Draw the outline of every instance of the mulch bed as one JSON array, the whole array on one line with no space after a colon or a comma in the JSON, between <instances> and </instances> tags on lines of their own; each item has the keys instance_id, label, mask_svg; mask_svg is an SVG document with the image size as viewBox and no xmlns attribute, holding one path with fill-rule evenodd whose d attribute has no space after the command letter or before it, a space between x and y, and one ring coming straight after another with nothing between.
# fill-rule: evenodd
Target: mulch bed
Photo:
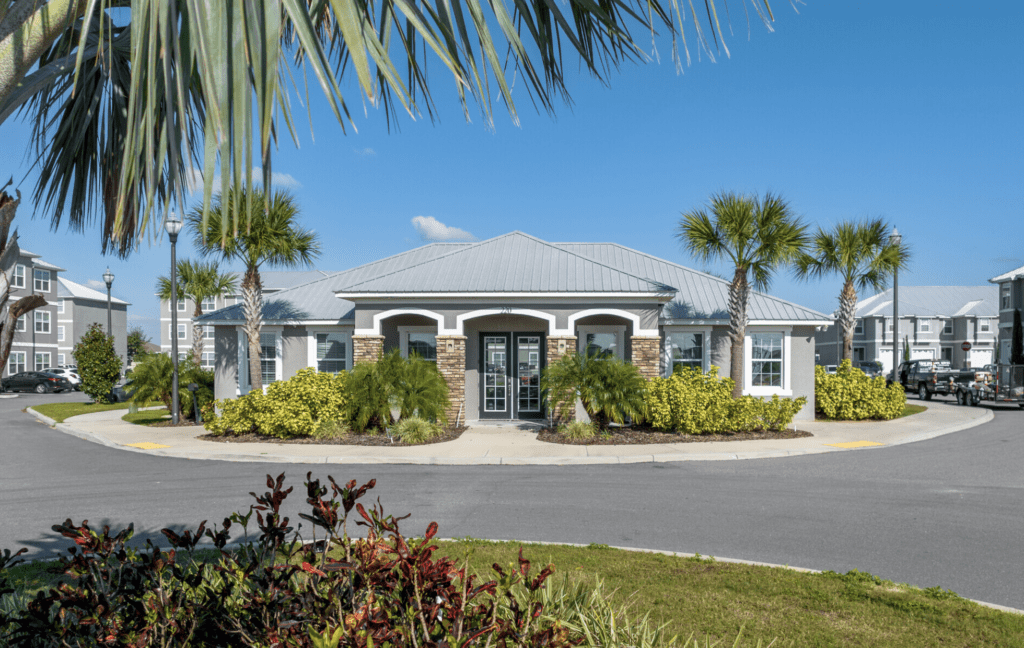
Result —
<instances>
[{"instance_id":1,"label":"mulch bed","mask_svg":"<svg viewBox=\"0 0 1024 648\"><path fill-rule=\"evenodd\" d=\"M590 439L570 440L550 428L545 428L537 435L540 441L570 445L633 445L656 444L693 443L724 441L738 441L788 439L814 436L809 432L790 429L774 432L768 431L694 435L669 433L647 428L610 428L606 436L598 435Z\"/></svg>"},{"instance_id":2,"label":"mulch bed","mask_svg":"<svg viewBox=\"0 0 1024 648\"><path fill-rule=\"evenodd\" d=\"M468 428L464 426L446 428L440 435L420 444L405 443L398 440L393 441L385 434L370 435L364 434L350 434L324 438L300 437L289 439L283 439L255 434L249 434L233 436L205 434L196 437L201 440L228 443L260 443L289 444L336 445L367 446L406 447L427 445L455 440Z\"/></svg>"}]
</instances>

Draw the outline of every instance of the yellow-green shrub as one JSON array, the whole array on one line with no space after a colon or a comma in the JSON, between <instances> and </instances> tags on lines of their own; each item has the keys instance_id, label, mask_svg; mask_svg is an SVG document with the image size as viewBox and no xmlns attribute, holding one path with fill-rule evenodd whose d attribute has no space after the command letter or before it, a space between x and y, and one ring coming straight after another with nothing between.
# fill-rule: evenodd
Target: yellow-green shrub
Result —
<instances>
[{"instance_id":1,"label":"yellow-green shrub","mask_svg":"<svg viewBox=\"0 0 1024 648\"><path fill-rule=\"evenodd\" d=\"M828 374L821 365L815 367L815 383L816 411L826 418L833 420L862 420L866 419L889 420L900 416L904 409L906 398L903 388L897 382L887 386L885 377L868 378L861 370L853 368L849 360L844 360L835 374Z\"/></svg>"},{"instance_id":2,"label":"yellow-green shrub","mask_svg":"<svg viewBox=\"0 0 1024 648\"><path fill-rule=\"evenodd\" d=\"M707 434L764 430L778 430L786 428L806 402L806 398L784 399L774 395L770 400L749 396L734 400L731 395L734 382L728 378L718 378L716 366L706 373L685 366L668 378L655 377L649 381L646 393L647 420L653 427L690 434Z\"/></svg>"},{"instance_id":3,"label":"yellow-green shrub","mask_svg":"<svg viewBox=\"0 0 1024 648\"><path fill-rule=\"evenodd\" d=\"M204 424L207 430L215 434L244 434L253 432L268 436L283 438L320 434L322 426L345 420L347 410L346 373L333 374L316 372L313 368L304 368L289 380L276 382L268 386L266 393L252 392L239 398L218 401L219 416L208 418Z\"/></svg>"}]
</instances>

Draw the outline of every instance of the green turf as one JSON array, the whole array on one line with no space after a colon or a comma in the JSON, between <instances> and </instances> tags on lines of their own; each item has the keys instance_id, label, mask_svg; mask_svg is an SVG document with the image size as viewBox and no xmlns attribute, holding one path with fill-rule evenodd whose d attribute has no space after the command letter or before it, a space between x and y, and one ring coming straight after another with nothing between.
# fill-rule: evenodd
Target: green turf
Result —
<instances>
[{"instance_id":1,"label":"green turf","mask_svg":"<svg viewBox=\"0 0 1024 648\"><path fill-rule=\"evenodd\" d=\"M902 413L899 418L905 417L925 411L928 407L921 405L916 405L906 404Z\"/></svg>"},{"instance_id":2,"label":"green turf","mask_svg":"<svg viewBox=\"0 0 1024 648\"><path fill-rule=\"evenodd\" d=\"M32 409L44 415L49 417L58 423L63 422L68 418L84 414L114 410L129 409L129 403L115 403L107 404L72 402L67 402L63 403L52 403L33 406Z\"/></svg>"},{"instance_id":3,"label":"green turf","mask_svg":"<svg viewBox=\"0 0 1024 648\"><path fill-rule=\"evenodd\" d=\"M125 414L121 419L127 422L139 425L151 425L161 422L170 420L170 415L165 407L160 409L146 410Z\"/></svg>"}]
</instances>

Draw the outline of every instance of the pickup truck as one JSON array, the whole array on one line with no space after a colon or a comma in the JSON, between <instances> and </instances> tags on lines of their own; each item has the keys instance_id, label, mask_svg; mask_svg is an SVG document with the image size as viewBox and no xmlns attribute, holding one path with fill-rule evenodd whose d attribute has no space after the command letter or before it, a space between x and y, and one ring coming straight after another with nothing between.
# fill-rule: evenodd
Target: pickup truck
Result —
<instances>
[{"instance_id":1,"label":"pickup truck","mask_svg":"<svg viewBox=\"0 0 1024 648\"><path fill-rule=\"evenodd\" d=\"M930 400L934 394L943 394L948 395L955 392L954 381L960 376L960 372L952 370L949 362L929 359L918 359L901 362L898 368L897 376L905 391L917 393L922 400Z\"/></svg>"}]
</instances>

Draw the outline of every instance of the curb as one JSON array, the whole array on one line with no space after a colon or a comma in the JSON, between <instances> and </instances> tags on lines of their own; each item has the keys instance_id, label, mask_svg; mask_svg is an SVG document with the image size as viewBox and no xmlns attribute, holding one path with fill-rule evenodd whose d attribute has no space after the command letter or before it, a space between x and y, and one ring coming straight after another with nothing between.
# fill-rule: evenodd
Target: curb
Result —
<instances>
[{"instance_id":1,"label":"curb","mask_svg":"<svg viewBox=\"0 0 1024 648\"><path fill-rule=\"evenodd\" d=\"M609 545L609 548L630 552L655 554L692 559L696 558L710 562L719 562L788 570L802 573L815 574L822 574L821 570L778 564L700 554L677 552L663 550ZM589 546L583 544L540 541L510 540L501 540L473 538L470 540L495 543L517 543L548 546L561 546L585 548ZM965 599L981 606L1013 614L1024 615L1024 610L987 602L971 599ZM459 542L465 539L453 538L439 538L436 540L443 541ZM909 585L913 587L919 586Z\"/></svg>"}]
</instances>

